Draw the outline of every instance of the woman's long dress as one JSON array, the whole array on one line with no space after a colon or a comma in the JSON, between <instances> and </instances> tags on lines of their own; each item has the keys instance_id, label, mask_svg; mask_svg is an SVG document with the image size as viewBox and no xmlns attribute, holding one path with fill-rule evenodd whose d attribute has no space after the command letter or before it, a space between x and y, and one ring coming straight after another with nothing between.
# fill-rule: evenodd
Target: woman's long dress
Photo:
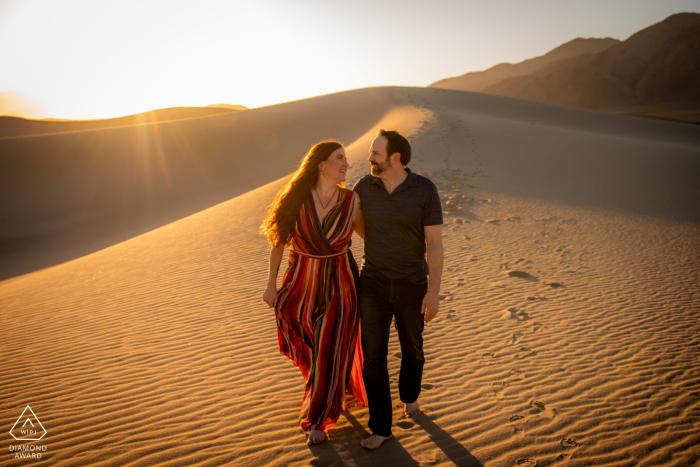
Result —
<instances>
[{"instance_id":1,"label":"woman's long dress","mask_svg":"<svg viewBox=\"0 0 700 467\"><path fill-rule=\"evenodd\" d=\"M328 428L336 422L342 410L352 406L366 407L367 398L362 377L362 357L356 287L359 277L357 265L349 248L353 230L354 192L340 187L339 199L323 221L319 220L311 193L302 206L296 224L289 255L289 264L283 278L275 311L277 321L280 352L286 355L301 369L306 385L300 416L301 427L306 432L314 423L319 431ZM343 255L329 256L346 251Z\"/></svg>"}]
</instances>

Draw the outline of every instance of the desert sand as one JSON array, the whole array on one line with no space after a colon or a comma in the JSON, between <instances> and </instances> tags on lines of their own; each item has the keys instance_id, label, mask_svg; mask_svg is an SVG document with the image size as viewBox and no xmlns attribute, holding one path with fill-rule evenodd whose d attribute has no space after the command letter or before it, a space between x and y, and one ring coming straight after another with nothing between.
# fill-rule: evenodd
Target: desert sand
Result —
<instances>
[{"instance_id":1,"label":"desert sand","mask_svg":"<svg viewBox=\"0 0 700 467\"><path fill-rule=\"evenodd\" d=\"M698 466L700 455L700 168L700 126L581 110L490 95L440 89L387 87L357 90L269 107L157 125L162 153L148 145L141 127L0 140L2 237L16 242L2 250L1 312L0 414L7 431L29 404L48 433L37 444L48 447L32 465L97 466L235 465L349 465L572 466ZM274 315L261 300L266 278L268 246L258 230L266 206L310 144L329 136L343 140L352 165L347 186L368 172L368 145L379 128L397 129L411 138L414 155L409 167L436 182L443 202L445 264L439 315L425 328L426 363L421 401L424 414L413 420L402 416L396 383L400 354L394 333L388 358L395 403L395 437L376 451L366 451L358 444L367 434L367 409L353 408L343 413L323 444L308 447L296 420L304 388L301 374L278 349ZM0 465L19 465L8 446L21 444L5 434ZM171 185L147 162L162 154ZM352 250L361 259L363 242L355 237Z\"/></svg>"}]
</instances>

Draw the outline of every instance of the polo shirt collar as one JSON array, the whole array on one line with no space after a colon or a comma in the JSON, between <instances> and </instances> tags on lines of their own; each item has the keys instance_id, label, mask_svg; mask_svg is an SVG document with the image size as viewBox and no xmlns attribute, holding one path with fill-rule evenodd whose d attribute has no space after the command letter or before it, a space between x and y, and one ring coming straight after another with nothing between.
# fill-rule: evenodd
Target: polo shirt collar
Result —
<instances>
[{"instance_id":1,"label":"polo shirt collar","mask_svg":"<svg viewBox=\"0 0 700 467\"><path fill-rule=\"evenodd\" d=\"M411 169L407 167L403 168L408 174L407 178L400 186L404 184L408 186L417 186L418 184L417 174L411 171ZM372 182L370 183L375 184L376 184L379 179L379 177L378 176L374 176Z\"/></svg>"}]
</instances>

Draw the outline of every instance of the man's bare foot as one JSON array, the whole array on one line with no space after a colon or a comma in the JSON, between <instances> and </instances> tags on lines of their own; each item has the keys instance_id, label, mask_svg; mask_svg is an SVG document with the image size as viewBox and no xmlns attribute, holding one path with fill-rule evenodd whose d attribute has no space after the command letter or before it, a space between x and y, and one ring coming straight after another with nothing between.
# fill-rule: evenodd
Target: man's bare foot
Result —
<instances>
[{"instance_id":1,"label":"man's bare foot","mask_svg":"<svg viewBox=\"0 0 700 467\"><path fill-rule=\"evenodd\" d=\"M325 432L321 430L315 430L316 425L312 425L310 428L309 435L307 442L308 445L322 443L325 439Z\"/></svg>"},{"instance_id":2,"label":"man's bare foot","mask_svg":"<svg viewBox=\"0 0 700 467\"><path fill-rule=\"evenodd\" d=\"M368 449L375 449L379 447L383 442L391 438L391 436L387 437L382 436L378 435L371 435L370 437L365 439L360 442L362 446Z\"/></svg>"},{"instance_id":3,"label":"man's bare foot","mask_svg":"<svg viewBox=\"0 0 700 467\"><path fill-rule=\"evenodd\" d=\"M422 413L420 409L420 407L418 401L416 401L412 403L404 403L404 411L406 415L412 418L416 417Z\"/></svg>"}]
</instances>

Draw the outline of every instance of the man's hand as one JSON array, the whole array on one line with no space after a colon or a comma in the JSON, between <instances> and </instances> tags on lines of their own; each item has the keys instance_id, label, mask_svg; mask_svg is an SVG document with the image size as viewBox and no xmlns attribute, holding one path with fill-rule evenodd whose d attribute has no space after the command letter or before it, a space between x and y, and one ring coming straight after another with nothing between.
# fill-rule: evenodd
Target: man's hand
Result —
<instances>
[{"instance_id":1,"label":"man's hand","mask_svg":"<svg viewBox=\"0 0 700 467\"><path fill-rule=\"evenodd\" d=\"M427 323L433 319L437 313L439 308L439 299L437 294L432 292L428 291L425 296L422 303L421 312L424 316L424 321Z\"/></svg>"}]
</instances>

